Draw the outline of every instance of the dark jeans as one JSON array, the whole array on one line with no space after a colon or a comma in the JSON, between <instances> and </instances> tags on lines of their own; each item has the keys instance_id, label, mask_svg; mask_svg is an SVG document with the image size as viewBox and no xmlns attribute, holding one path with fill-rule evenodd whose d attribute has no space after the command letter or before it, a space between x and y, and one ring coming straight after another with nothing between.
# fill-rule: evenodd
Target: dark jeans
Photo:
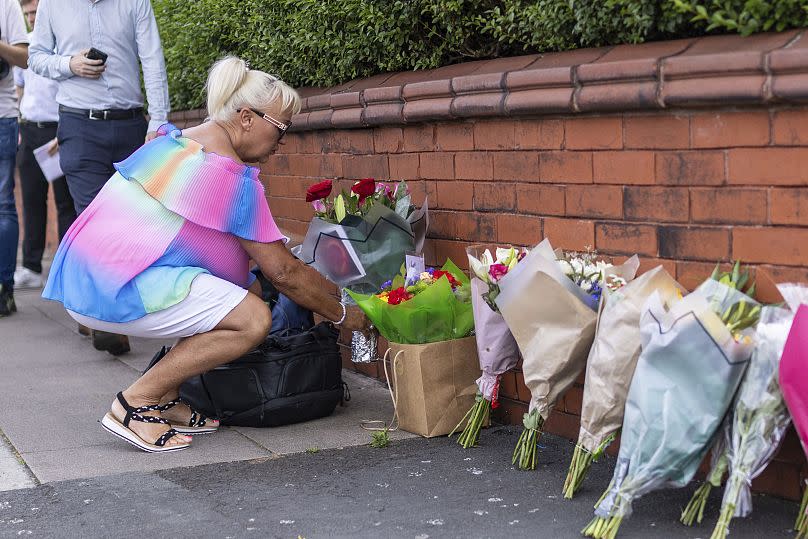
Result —
<instances>
[{"instance_id":1,"label":"dark jeans","mask_svg":"<svg viewBox=\"0 0 808 539\"><path fill-rule=\"evenodd\" d=\"M19 228L14 195L14 173L18 134L18 125L17 118L0 118L0 284L5 285L10 288L13 286L13 276L16 264L17 247L19 236Z\"/></svg>"},{"instance_id":2,"label":"dark jeans","mask_svg":"<svg viewBox=\"0 0 808 539\"><path fill-rule=\"evenodd\" d=\"M39 127L34 123L22 122L20 126L21 143L17 153L17 163L19 170L23 204L23 223L24 233L22 245L23 257L23 266L37 273L42 273L42 259L45 245L47 222L47 197L49 186L33 154L33 150L56 138L57 127ZM57 213L59 239L60 241L76 217L73 200L69 193L65 178L61 177L52 182Z\"/></svg>"},{"instance_id":3,"label":"dark jeans","mask_svg":"<svg viewBox=\"0 0 808 539\"><path fill-rule=\"evenodd\" d=\"M57 133L60 146L60 165L65 174L70 193L75 205L76 213L80 214L90 203L106 182L115 172L112 163L122 161L143 144L147 130L147 123L144 117L124 120L92 120L82 115L60 112L59 128Z\"/></svg>"}]
</instances>

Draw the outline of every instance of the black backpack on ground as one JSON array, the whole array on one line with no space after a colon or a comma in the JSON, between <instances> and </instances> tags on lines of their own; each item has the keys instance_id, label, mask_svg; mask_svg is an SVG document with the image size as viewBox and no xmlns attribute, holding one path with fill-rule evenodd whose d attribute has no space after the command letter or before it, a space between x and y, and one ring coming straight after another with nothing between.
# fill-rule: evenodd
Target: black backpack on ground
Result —
<instances>
[{"instance_id":1,"label":"black backpack on ground","mask_svg":"<svg viewBox=\"0 0 808 539\"><path fill-rule=\"evenodd\" d=\"M255 427L272 427L312 420L330 415L341 401L350 399L341 376L341 357L337 341L340 332L330 322L323 322L306 331L290 335L270 335L261 346L236 360L188 380L180 388L180 397L196 410L210 417L218 418L224 425ZM164 347L151 362L150 367L169 351Z\"/></svg>"}]
</instances>

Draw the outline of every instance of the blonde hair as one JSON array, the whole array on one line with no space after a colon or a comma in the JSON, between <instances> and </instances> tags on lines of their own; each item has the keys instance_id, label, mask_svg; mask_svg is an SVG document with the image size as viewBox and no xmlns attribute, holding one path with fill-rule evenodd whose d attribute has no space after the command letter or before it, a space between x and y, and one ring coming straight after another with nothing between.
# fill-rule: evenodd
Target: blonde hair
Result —
<instances>
[{"instance_id":1,"label":"blonde hair","mask_svg":"<svg viewBox=\"0 0 808 539\"><path fill-rule=\"evenodd\" d=\"M251 108L263 110L278 102L281 104L280 113L290 115L298 113L301 107L301 100L297 92L279 78L258 70L251 70L245 61L235 56L227 56L215 62L209 73L206 86L207 96L207 105L209 117L214 120L227 121L233 117L238 109Z\"/></svg>"}]
</instances>

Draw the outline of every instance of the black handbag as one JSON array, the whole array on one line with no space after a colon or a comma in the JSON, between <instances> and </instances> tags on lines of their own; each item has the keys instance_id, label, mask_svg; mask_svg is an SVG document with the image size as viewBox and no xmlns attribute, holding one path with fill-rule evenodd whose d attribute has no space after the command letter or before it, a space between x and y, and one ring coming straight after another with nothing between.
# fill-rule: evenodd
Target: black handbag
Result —
<instances>
[{"instance_id":1,"label":"black handbag","mask_svg":"<svg viewBox=\"0 0 808 539\"><path fill-rule=\"evenodd\" d=\"M351 399L341 376L341 357L337 341L340 332L330 322L322 322L308 330L294 334L269 336L261 346L236 360L188 380L180 388L180 397L196 410L210 417L218 418L224 425L255 427L271 427L311 420L331 415L338 403ZM164 348L152 361L152 366L168 351Z\"/></svg>"}]
</instances>

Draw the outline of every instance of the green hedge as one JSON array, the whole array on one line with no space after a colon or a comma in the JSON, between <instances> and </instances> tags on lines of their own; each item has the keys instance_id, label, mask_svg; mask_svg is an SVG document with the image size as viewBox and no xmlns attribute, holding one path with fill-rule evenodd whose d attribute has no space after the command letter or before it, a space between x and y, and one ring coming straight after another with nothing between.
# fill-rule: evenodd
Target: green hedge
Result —
<instances>
[{"instance_id":1,"label":"green hedge","mask_svg":"<svg viewBox=\"0 0 808 539\"><path fill-rule=\"evenodd\" d=\"M229 53L248 59L253 67L275 73L294 86L329 86L382 72L431 68L469 60L655 40L732 31L746 35L756 32L808 26L808 8L799 0L396 0L152 0L165 49L173 109L185 109L203 106L203 87L208 68L217 58Z\"/></svg>"}]
</instances>

